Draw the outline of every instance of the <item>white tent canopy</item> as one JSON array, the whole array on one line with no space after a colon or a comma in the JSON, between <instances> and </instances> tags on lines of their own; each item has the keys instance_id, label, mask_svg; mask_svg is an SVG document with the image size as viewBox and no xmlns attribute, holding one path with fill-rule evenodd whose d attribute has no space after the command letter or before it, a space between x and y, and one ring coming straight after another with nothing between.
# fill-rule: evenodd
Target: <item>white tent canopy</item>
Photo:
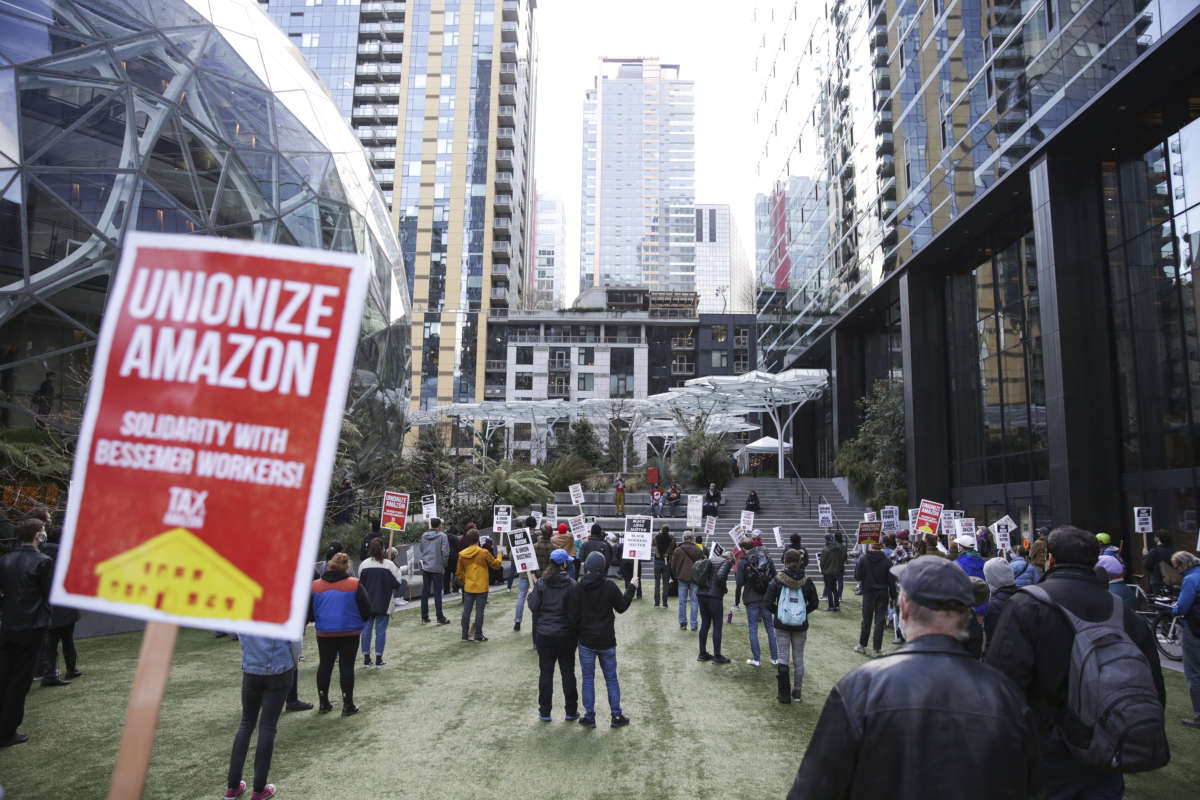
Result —
<instances>
[{"instance_id":1,"label":"white tent canopy","mask_svg":"<svg viewBox=\"0 0 1200 800\"><path fill-rule=\"evenodd\" d=\"M778 452L780 448L780 442L774 437L766 436L745 445L737 451L735 455L740 456L744 454L774 454ZM785 442L783 445L783 452L788 453L792 452L792 446Z\"/></svg>"}]
</instances>

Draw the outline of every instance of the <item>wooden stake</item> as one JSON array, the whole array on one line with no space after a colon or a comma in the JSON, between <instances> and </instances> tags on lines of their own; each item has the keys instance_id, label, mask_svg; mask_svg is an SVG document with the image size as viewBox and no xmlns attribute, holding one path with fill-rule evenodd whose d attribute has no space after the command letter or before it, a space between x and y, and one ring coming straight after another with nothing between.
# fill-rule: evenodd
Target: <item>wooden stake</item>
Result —
<instances>
[{"instance_id":1,"label":"wooden stake","mask_svg":"<svg viewBox=\"0 0 1200 800\"><path fill-rule=\"evenodd\" d=\"M125 725L111 782L108 800L128 800L141 797L147 772L162 700L176 643L178 625L151 621L146 626L129 700Z\"/></svg>"}]
</instances>

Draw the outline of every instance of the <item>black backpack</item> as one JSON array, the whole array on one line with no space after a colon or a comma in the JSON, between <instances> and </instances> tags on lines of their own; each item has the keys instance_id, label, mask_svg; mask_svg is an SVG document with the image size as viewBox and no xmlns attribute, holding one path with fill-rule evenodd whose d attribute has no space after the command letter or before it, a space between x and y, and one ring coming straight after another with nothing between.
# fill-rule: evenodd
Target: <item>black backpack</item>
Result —
<instances>
[{"instance_id":1,"label":"black backpack","mask_svg":"<svg viewBox=\"0 0 1200 800\"><path fill-rule=\"evenodd\" d=\"M693 562L690 582L700 587L706 587L710 581L713 571L712 562L706 558L702 558Z\"/></svg>"},{"instance_id":2,"label":"black backpack","mask_svg":"<svg viewBox=\"0 0 1200 800\"><path fill-rule=\"evenodd\" d=\"M770 567L770 563L764 553L752 558L746 565L745 582L751 589L760 595L766 595L769 587L770 581L773 576Z\"/></svg>"}]
</instances>

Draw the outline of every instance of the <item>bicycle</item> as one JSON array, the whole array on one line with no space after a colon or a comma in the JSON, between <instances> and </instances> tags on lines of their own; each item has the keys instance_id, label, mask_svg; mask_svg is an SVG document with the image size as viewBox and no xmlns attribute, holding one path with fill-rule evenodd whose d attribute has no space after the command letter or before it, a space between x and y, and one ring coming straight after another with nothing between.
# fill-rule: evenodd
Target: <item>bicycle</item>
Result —
<instances>
[{"instance_id":1,"label":"bicycle","mask_svg":"<svg viewBox=\"0 0 1200 800\"><path fill-rule=\"evenodd\" d=\"M1139 606L1144 605L1152 607L1134 612L1147 623L1155 639L1156 645L1161 655L1171 661L1177 662L1182 660L1182 619L1170 613L1174 600L1168 596L1149 596L1140 587L1134 584L1135 591L1139 600Z\"/></svg>"}]
</instances>

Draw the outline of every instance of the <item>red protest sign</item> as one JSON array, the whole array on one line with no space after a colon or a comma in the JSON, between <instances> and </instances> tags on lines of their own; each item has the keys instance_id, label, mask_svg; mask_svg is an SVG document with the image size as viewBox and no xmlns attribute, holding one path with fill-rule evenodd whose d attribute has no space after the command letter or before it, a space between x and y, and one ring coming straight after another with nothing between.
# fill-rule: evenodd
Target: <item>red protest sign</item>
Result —
<instances>
[{"instance_id":1,"label":"red protest sign","mask_svg":"<svg viewBox=\"0 0 1200 800\"><path fill-rule=\"evenodd\" d=\"M132 233L126 237L101 328L79 439L51 602L161 622L294 638L301 634L311 582L311 564L318 543L367 282L367 268L360 256L216 238Z\"/></svg>"},{"instance_id":2,"label":"red protest sign","mask_svg":"<svg viewBox=\"0 0 1200 800\"><path fill-rule=\"evenodd\" d=\"M857 536L857 543L862 544L873 542L880 542L882 537L882 529L883 523L880 521L863 521L858 523Z\"/></svg>"},{"instance_id":3,"label":"red protest sign","mask_svg":"<svg viewBox=\"0 0 1200 800\"><path fill-rule=\"evenodd\" d=\"M922 499L915 523L915 534L933 534L937 533L944 505L940 503Z\"/></svg>"},{"instance_id":4,"label":"red protest sign","mask_svg":"<svg viewBox=\"0 0 1200 800\"><path fill-rule=\"evenodd\" d=\"M380 527L393 531L404 531L406 527L406 520L410 498L409 494L385 490L382 507Z\"/></svg>"}]
</instances>

